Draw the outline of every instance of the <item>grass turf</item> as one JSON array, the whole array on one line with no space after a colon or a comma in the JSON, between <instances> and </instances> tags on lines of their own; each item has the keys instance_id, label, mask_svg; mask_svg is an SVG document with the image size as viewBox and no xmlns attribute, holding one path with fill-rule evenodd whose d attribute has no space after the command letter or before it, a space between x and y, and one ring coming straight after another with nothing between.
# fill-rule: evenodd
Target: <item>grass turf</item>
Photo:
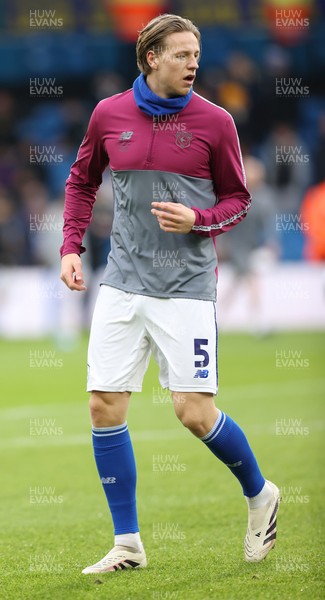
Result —
<instances>
[{"instance_id":1,"label":"grass turf","mask_svg":"<svg viewBox=\"0 0 325 600\"><path fill-rule=\"evenodd\" d=\"M224 466L175 419L169 397L158 388L156 366L152 363L146 377L143 393L133 395L128 421L133 436L138 468L138 504L141 530L149 561L148 569L115 573L104 576L83 576L80 569L101 558L111 547L112 527L92 456L87 405L88 395L84 392L87 339L83 338L72 353L63 353L50 340L0 342L0 350L3 373L1 419L2 433L0 442L3 461L1 492L1 597L14 600L27 599L79 600L88 599L133 600L175 599L180 600L240 599L289 600L303 597L316 600L324 597L322 558L324 487L321 468L323 451L324 349L323 333L277 334L261 341L245 335L221 335L219 346L220 391L217 404L241 424L248 436L265 476L273 480L282 488L283 498L278 520L278 538L276 548L263 564L251 565L243 561L243 540L246 528L246 507L238 483ZM279 358L279 352L296 359Z\"/></svg>"}]
</instances>

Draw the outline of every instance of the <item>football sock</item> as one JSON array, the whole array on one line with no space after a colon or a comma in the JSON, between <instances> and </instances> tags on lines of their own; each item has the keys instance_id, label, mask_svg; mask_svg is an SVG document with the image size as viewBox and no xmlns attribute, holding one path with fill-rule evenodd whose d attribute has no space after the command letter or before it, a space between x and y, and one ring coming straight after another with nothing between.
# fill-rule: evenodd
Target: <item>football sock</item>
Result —
<instances>
[{"instance_id":1,"label":"football sock","mask_svg":"<svg viewBox=\"0 0 325 600\"><path fill-rule=\"evenodd\" d=\"M265 483L260 493L254 497L246 497L247 503L249 508L252 509L256 509L266 505L270 500L273 496L272 489L268 482L266 480Z\"/></svg>"},{"instance_id":2,"label":"football sock","mask_svg":"<svg viewBox=\"0 0 325 600\"><path fill-rule=\"evenodd\" d=\"M218 417L212 429L201 439L208 447L216 457L226 464L242 485L244 495L248 497L256 497L261 491L266 481L262 476L255 457L241 428L228 416L219 409Z\"/></svg>"},{"instance_id":3,"label":"football sock","mask_svg":"<svg viewBox=\"0 0 325 600\"><path fill-rule=\"evenodd\" d=\"M113 427L98 428L92 427L92 436L95 459L98 471L109 506L112 516L115 535L121 534L138 533L139 529L137 517L136 502L135 491L136 493L136 467L132 445L126 421L121 425Z\"/></svg>"},{"instance_id":4,"label":"football sock","mask_svg":"<svg viewBox=\"0 0 325 600\"><path fill-rule=\"evenodd\" d=\"M138 533L132 533L117 535L116 534L114 540L115 546L117 546L127 548L140 552L143 550L143 545L141 541L140 535L139 531Z\"/></svg>"}]
</instances>

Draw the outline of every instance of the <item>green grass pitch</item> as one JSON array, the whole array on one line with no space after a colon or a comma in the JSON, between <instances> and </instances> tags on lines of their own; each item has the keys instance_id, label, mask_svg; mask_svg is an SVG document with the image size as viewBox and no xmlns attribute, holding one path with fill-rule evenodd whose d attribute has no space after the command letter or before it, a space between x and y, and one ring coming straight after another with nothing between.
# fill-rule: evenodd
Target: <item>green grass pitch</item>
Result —
<instances>
[{"instance_id":1,"label":"green grass pitch","mask_svg":"<svg viewBox=\"0 0 325 600\"><path fill-rule=\"evenodd\" d=\"M219 346L220 389L217 404L239 422L246 432L265 476L275 481L282 489L283 499L278 518L278 539L275 549L261 565L246 564L243 559L243 540L246 529L246 506L238 482L218 460L176 420L168 395L158 387L156 366L152 363L146 376L143 393L133 395L128 421L133 438L138 468L138 505L142 536L149 560L148 568L140 571L126 571L100 576L83 576L82 568L100 559L112 546L112 526L93 460L85 385L87 340L84 336L72 353L62 351L50 340L0 342L2 373L1 398L1 556L0 597L10 600L81 600L85 599L134 600L172 599L177 600L264 600L319 599L325 597L323 576L324 476L323 471L324 441L324 333L278 333L260 341L247 335L220 335Z\"/></svg>"}]
</instances>

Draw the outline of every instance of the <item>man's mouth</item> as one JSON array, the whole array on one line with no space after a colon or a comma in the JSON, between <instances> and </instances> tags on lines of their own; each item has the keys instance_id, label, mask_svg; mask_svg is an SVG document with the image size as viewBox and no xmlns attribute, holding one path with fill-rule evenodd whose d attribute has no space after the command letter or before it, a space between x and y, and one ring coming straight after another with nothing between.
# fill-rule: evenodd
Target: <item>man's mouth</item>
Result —
<instances>
[{"instance_id":1,"label":"man's mouth","mask_svg":"<svg viewBox=\"0 0 325 600\"><path fill-rule=\"evenodd\" d=\"M183 78L184 80L185 81L191 84L193 83L195 79L195 75L190 74L190 75L187 76Z\"/></svg>"}]
</instances>

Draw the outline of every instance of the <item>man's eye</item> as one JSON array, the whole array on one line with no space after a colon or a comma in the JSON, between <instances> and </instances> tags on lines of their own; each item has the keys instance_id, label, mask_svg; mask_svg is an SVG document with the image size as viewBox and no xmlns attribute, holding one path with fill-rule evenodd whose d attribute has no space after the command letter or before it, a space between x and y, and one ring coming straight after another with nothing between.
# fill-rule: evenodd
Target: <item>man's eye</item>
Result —
<instances>
[{"instance_id":1,"label":"man's eye","mask_svg":"<svg viewBox=\"0 0 325 600\"><path fill-rule=\"evenodd\" d=\"M180 54L175 56L177 57L175 58L181 59L185 59L185 55L184 54Z\"/></svg>"}]
</instances>

